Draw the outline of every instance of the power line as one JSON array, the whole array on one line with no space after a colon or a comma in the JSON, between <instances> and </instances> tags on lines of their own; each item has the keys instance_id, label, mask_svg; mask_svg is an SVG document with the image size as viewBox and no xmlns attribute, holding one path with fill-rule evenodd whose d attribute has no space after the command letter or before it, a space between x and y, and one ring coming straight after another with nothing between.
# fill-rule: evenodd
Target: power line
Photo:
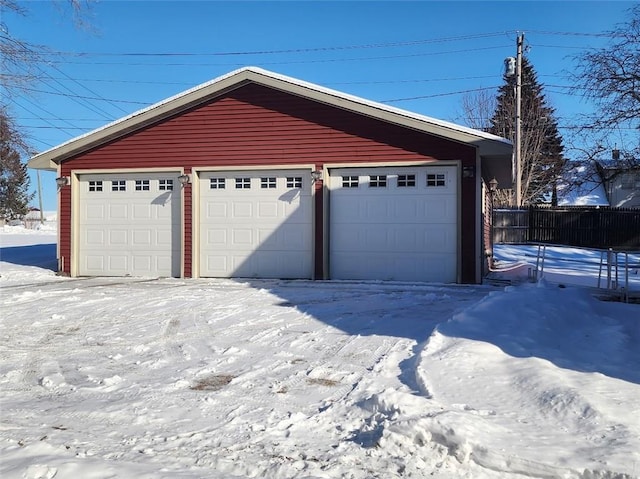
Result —
<instances>
[{"instance_id":1,"label":"power line","mask_svg":"<svg viewBox=\"0 0 640 479\"><path fill-rule=\"evenodd\" d=\"M500 86L492 86L490 87L486 87L474 89L465 90L453 92L443 93L428 95L417 96L413 97L401 98L379 101L382 103L391 103L395 102L408 101L420 99L424 99L437 97L448 96L466 93L496 89Z\"/></svg>"},{"instance_id":2,"label":"power line","mask_svg":"<svg viewBox=\"0 0 640 479\"><path fill-rule=\"evenodd\" d=\"M385 60L431 56L467 53L498 49L511 48L510 44L503 45L448 51L418 53L398 55L388 55L384 56L329 59L301 60L296 60L265 62L258 62L262 65L278 65L309 64L347 62L378 60ZM85 65L97 65L146 66L169 66L210 67L231 66L240 67L247 63L165 63L143 62L90 62L59 60L51 60L50 63L78 64Z\"/></svg>"},{"instance_id":3,"label":"power line","mask_svg":"<svg viewBox=\"0 0 640 479\"><path fill-rule=\"evenodd\" d=\"M21 89L28 91L32 91L41 93L45 93L68 97L77 103L94 112L102 116L106 119L109 119L109 114L103 109L88 102L82 97L77 95L68 87L56 79L53 81L69 93L65 93L54 85L42 78L41 82L55 90L55 92L48 92L41 90L35 90L24 87ZM43 69L38 68L47 79L51 78Z\"/></svg>"},{"instance_id":4,"label":"power line","mask_svg":"<svg viewBox=\"0 0 640 479\"><path fill-rule=\"evenodd\" d=\"M77 99L92 100L114 102L131 104L146 105L150 104L147 102L134 101L126 100L108 99L101 97L92 97L66 93L60 92L42 90L30 88L26 88L22 87L22 90L52 95L61 96L73 99ZM107 116L106 119L111 121L112 117L111 116Z\"/></svg>"},{"instance_id":5,"label":"power line","mask_svg":"<svg viewBox=\"0 0 640 479\"><path fill-rule=\"evenodd\" d=\"M111 56L134 57L212 57L258 55L288 54L295 53L312 53L351 50L389 48L413 46L472 40L495 37L518 33L517 29L508 31L482 33L450 37L437 38L380 43L348 45L341 45L300 48L265 50L211 52L119 52L80 51L76 52L70 51L52 51L46 52L47 55L88 57ZM594 33L559 31L528 30L529 34L561 36L607 38L616 38L621 35L612 32Z\"/></svg>"},{"instance_id":6,"label":"power line","mask_svg":"<svg viewBox=\"0 0 640 479\"><path fill-rule=\"evenodd\" d=\"M269 50L241 51L217 52L202 52L198 53L190 52L77 52L53 51L49 54L56 55L79 56L116 56L139 57L207 57L230 56L261 55L301 53L307 53L350 50L402 47L459 41L473 40L482 38L497 37L513 32L504 31L502 32L496 32L475 34L451 37L406 41L353 45L329 46L291 49Z\"/></svg>"},{"instance_id":7,"label":"power line","mask_svg":"<svg viewBox=\"0 0 640 479\"><path fill-rule=\"evenodd\" d=\"M485 76L457 77L428 79L391 80L385 81L362 81L340 82L327 82L326 85L366 85L389 84L418 83L438 82L445 81L454 81L465 80L482 79L495 78L495 75L483 75Z\"/></svg>"},{"instance_id":8,"label":"power line","mask_svg":"<svg viewBox=\"0 0 640 479\"><path fill-rule=\"evenodd\" d=\"M42 117L25 106L18 103L15 99L9 98L10 102L11 101L19 107L31 114L37 117L42 121L50 125L60 131L62 131L72 135L71 132L62 127L58 127L45 118ZM43 111L47 114L58 120L62 121L68 125L70 129L75 129L76 127L67 121L59 118L54 114L43 108L42 106L35 104L26 98L22 98L22 100L27 102Z\"/></svg>"},{"instance_id":9,"label":"power line","mask_svg":"<svg viewBox=\"0 0 640 479\"><path fill-rule=\"evenodd\" d=\"M72 78L55 66L51 64L51 67L63 75L69 80L75 83L90 93L95 95L103 100L108 102L117 109L126 114L129 113L117 104L117 103L110 100L106 99L91 89L77 81Z\"/></svg>"},{"instance_id":10,"label":"power line","mask_svg":"<svg viewBox=\"0 0 640 479\"><path fill-rule=\"evenodd\" d=\"M581 46L559 45L548 45L533 43L528 43L528 46L534 47L547 48L569 49L584 50L585 50L585 46Z\"/></svg>"},{"instance_id":11,"label":"power line","mask_svg":"<svg viewBox=\"0 0 640 479\"><path fill-rule=\"evenodd\" d=\"M573 32L554 31L534 30L527 30L528 35L529 34L554 35L559 36L570 36L593 37L616 38L622 35L611 32L595 33Z\"/></svg>"}]
</instances>

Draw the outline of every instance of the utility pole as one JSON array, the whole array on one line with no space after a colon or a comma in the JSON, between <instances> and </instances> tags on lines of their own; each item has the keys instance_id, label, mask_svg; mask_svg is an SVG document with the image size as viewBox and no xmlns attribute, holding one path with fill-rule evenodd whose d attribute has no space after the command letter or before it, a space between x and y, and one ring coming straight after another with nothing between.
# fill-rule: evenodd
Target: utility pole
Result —
<instances>
[{"instance_id":1,"label":"utility pole","mask_svg":"<svg viewBox=\"0 0 640 479\"><path fill-rule=\"evenodd\" d=\"M37 175L38 197L39 201L40 217L40 223L44 225L44 216L43 207L42 194L41 181L40 174L40 170L36 170L37 171Z\"/></svg>"},{"instance_id":2,"label":"utility pole","mask_svg":"<svg viewBox=\"0 0 640 479\"><path fill-rule=\"evenodd\" d=\"M522 203L522 181L521 134L521 105L522 101L521 97L522 77L522 64L524 33L520 33L517 38L516 74L516 103L515 107L516 112L515 119L515 163L516 183L515 187L516 191L516 206L520 207Z\"/></svg>"}]
</instances>

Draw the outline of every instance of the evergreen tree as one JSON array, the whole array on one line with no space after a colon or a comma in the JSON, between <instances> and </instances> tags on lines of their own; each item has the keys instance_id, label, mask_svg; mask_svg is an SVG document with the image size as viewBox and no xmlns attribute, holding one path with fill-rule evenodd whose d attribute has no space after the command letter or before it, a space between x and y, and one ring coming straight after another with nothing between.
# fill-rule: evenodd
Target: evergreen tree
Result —
<instances>
[{"instance_id":1,"label":"evergreen tree","mask_svg":"<svg viewBox=\"0 0 640 479\"><path fill-rule=\"evenodd\" d=\"M21 161L18 149L22 144L21 138L16 138L16 131L12 128L11 119L6 115L6 111L3 107L0 111L0 218L7 220L22 218L28 211L30 202L34 195L29 193L30 178L29 178L26 165Z\"/></svg>"},{"instance_id":2,"label":"evergreen tree","mask_svg":"<svg viewBox=\"0 0 640 479\"><path fill-rule=\"evenodd\" d=\"M562 139L559 132L554 109L548 104L533 68L526 57L522 57L521 86L521 200L523 205L551 201L556 197L555 193L556 185L564 164ZM515 142L515 92L516 76L508 77L504 75L504 84L498 91L496 110L491 120L490 132ZM515 200L502 196L502 203L511 203Z\"/></svg>"}]
</instances>

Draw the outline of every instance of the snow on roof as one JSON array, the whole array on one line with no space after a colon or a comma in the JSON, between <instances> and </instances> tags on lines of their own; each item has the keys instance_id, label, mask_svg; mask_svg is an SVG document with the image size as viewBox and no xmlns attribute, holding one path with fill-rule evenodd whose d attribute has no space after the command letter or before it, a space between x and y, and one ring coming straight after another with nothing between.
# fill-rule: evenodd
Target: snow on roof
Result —
<instances>
[{"instance_id":1,"label":"snow on roof","mask_svg":"<svg viewBox=\"0 0 640 479\"><path fill-rule=\"evenodd\" d=\"M571 168L571 176L573 180L573 185L569 185L567 180L558 185L558 204L561 206L609 206L605 188L599 176L592 171L592 165L586 164L577 164Z\"/></svg>"}]
</instances>

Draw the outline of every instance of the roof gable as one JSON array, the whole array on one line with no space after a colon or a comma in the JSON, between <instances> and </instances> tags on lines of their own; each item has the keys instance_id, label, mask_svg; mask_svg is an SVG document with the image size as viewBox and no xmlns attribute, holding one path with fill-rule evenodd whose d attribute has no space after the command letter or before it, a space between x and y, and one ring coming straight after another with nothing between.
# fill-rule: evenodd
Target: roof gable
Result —
<instances>
[{"instance_id":1,"label":"roof gable","mask_svg":"<svg viewBox=\"0 0 640 479\"><path fill-rule=\"evenodd\" d=\"M477 146L481 157L500 159L502 163L511 161L512 146L510 142L500 137L451 123L382 104L254 67L239 69L166 99L64 143L32 157L28 164L30 168L55 170L61 161L115 139L187 110L249 83L255 83L357 113L455 141Z\"/></svg>"}]
</instances>

